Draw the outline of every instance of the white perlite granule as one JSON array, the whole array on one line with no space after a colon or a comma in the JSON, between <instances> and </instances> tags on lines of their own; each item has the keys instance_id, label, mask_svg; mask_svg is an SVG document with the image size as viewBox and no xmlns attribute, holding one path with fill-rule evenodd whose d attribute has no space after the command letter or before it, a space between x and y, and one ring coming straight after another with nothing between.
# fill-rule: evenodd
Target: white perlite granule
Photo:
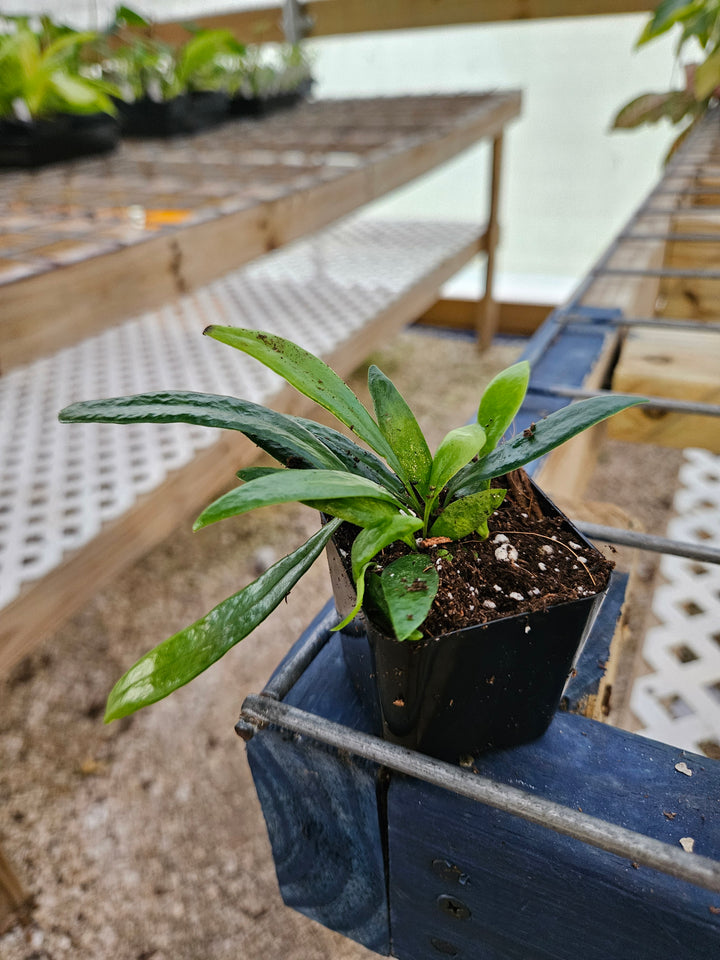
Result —
<instances>
[{"instance_id":1,"label":"white perlite granule","mask_svg":"<svg viewBox=\"0 0 720 960\"><path fill-rule=\"evenodd\" d=\"M495 558L499 561L515 562L518 558L518 552L512 544L508 543L502 543L495 551Z\"/></svg>"}]
</instances>

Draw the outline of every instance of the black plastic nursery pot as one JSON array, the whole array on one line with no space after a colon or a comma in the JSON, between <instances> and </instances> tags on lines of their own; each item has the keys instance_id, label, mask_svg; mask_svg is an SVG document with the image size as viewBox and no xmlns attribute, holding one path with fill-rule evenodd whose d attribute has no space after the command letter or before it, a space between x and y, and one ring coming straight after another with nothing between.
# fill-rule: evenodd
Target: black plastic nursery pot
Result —
<instances>
[{"instance_id":1,"label":"black plastic nursery pot","mask_svg":"<svg viewBox=\"0 0 720 960\"><path fill-rule=\"evenodd\" d=\"M0 119L0 168L33 168L78 157L108 152L116 147L119 139L120 129L117 119L109 114L99 113L95 114L58 114L49 119L41 118L29 122L12 119Z\"/></svg>"},{"instance_id":2,"label":"black plastic nursery pot","mask_svg":"<svg viewBox=\"0 0 720 960\"><path fill-rule=\"evenodd\" d=\"M203 130L220 124L228 118L230 98L227 93L220 91L195 91L190 94L190 103L191 121L194 130Z\"/></svg>"},{"instance_id":3,"label":"black plastic nursery pot","mask_svg":"<svg viewBox=\"0 0 720 960\"><path fill-rule=\"evenodd\" d=\"M142 98L132 102L116 101L123 135L135 137L169 137L191 132L189 96L183 95L164 101L157 102L147 97Z\"/></svg>"},{"instance_id":4,"label":"black plastic nursery pot","mask_svg":"<svg viewBox=\"0 0 720 960\"><path fill-rule=\"evenodd\" d=\"M385 739L453 763L492 749L511 747L534 740L546 731L561 701L562 694L604 595L603 589L594 595L472 626L442 636L415 641L396 641L365 616L365 635L345 631L342 636L344 656L357 691L375 713ZM338 610L346 609L352 585L336 551L328 556ZM590 551L595 550L552 503L535 487L536 496L545 515L562 517L576 540Z\"/></svg>"},{"instance_id":5,"label":"black plastic nursery pot","mask_svg":"<svg viewBox=\"0 0 720 960\"><path fill-rule=\"evenodd\" d=\"M236 117L261 117L269 115L280 110L292 108L307 98L312 89L313 81L309 79L294 90L287 91L264 97L249 97L238 94L230 99L229 107L230 115Z\"/></svg>"}]
</instances>

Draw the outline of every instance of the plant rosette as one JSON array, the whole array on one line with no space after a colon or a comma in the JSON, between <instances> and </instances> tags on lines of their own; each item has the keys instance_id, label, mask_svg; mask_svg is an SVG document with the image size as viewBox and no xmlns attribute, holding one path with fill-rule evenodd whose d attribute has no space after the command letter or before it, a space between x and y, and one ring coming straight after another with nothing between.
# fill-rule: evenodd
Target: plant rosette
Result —
<instances>
[{"instance_id":1,"label":"plant rosette","mask_svg":"<svg viewBox=\"0 0 720 960\"><path fill-rule=\"evenodd\" d=\"M263 507L297 501L317 509L331 519L305 543L204 616L143 656L115 685L108 698L106 721L122 717L161 699L194 678L255 629L286 596L345 523L359 528L349 548L349 564L356 601L336 629L346 628L362 609L371 628L390 638L397 648L409 649L433 638L433 618L443 594L436 554L429 553L440 543L453 547L453 564L459 550L474 550L491 540L490 527L508 492L492 482L509 475L589 427L643 400L636 396L602 396L579 401L553 413L501 444L523 401L529 383L529 365L522 361L497 374L481 396L476 421L450 431L432 454L414 415L391 381L375 365L369 368L368 380L374 417L327 364L296 344L267 332L211 325L204 333L257 359L330 413L365 445L336 430L306 418L287 415L241 399L207 394L166 392L76 403L60 412L62 422L166 423L179 422L238 430L278 461L279 467L250 467L237 473L242 483L209 505L195 522L195 529ZM520 564L505 540L489 546L507 553L510 563ZM529 599L526 616L533 616L536 597Z\"/></svg>"}]
</instances>

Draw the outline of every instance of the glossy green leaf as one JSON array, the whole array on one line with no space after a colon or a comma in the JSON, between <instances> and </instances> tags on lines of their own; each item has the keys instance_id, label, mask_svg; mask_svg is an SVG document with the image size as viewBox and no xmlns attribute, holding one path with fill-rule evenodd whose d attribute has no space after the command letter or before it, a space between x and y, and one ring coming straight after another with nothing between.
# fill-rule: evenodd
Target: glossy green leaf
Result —
<instances>
[{"instance_id":1,"label":"glossy green leaf","mask_svg":"<svg viewBox=\"0 0 720 960\"><path fill-rule=\"evenodd\" d=\"M378 553L393 542L401 540L414 547L413 535L422 525L420 518L399 514L374 526L362 529L353 542L352 551L352 571L357 597L357 601L355 607L336 629L341 629L351 622L361 609L365 590L365 573Z\"/></svg>"},{"instance_id":2,"label":"glossy green leaf","mask_svg":"<svg viewBox=\"0 0 720 960\"><path fill-rule=\"evenodd\" d=\"M286 469L282 467L260 466L250 466L252 467L242 468L236 472L236 477L242 481L247 482L263 477L281 472Z\"/></svg>"},{"instance_id":3,"label":"glossy green leaf","mask_svg":"<svg viewBox=\"0 0 720 960\"><path fill-rule=\"evenodd\" d=\"M645 402L645 398L618 394L584 399L555 411L537 423L528 437L523 433L503 444L477 462L469 465L458 475L450 486L450 496L455 499L477 492L479 482L501 476L542 456L586 429L629 407Z\"/></svg>"},{"instance_id":4,"label":"glossy green leaf","mask_svg":"<svg viewBox=\"0 0 720 960\"><path fill-rule=\"evenodd\" d=\"M493 488L483 490L450 503L439 516L430 529L430 537L445 536L453 540L458 540L474 532L478 532L483 537L487 536L487 520L502 502L505 496L506 490Z\"/></svg>"},{"instance_id":5,"label":"glossy green leaf","mask_svg":"<svg viewBox=\"0 0 720 960\"><path fill-rule=\"evenodd\" d=\"M385 568L379 578L388 615L397 639L405 640L420 628L430 610L439 586L439 577L432 559L424 554L411 554L399 558Z\"/></svg>"},{"instance_id":6,"label":"glossy green leaf","mask_svg":"<svg viewBox=\"0 0 720 960\"><path fill-rule=\"evenodd\" d=\"M428 498L425 520L428 520L433 506L443 488L484 446L486 439L485 430L478 424L470 424L450 431L441 442L433 460L430 478L430 494Z\"/></svg>"},{"instance_id":7,"label":"glossy green leaf","mask_svg":"<svg viewBox=\"0 0 720 960\"><path fill-rule=\"evenodd\" d=\"M187 423L239 431L280 462L286 464L294 459L312 467L342 470L345 465L323 442L307 430L292 417L251 402L227 396L187 392L161 392L75 403L62 410L59 415L61 422L106 422L122 424L143 423Z\"/></svg>"},{"instance_id":8,"label":"glossy green leaf","mask_svg":"<svg viewBox=\"0 0 720 960\"><path fill-rule=\"evenodd\" d=\"M302 500L303 504L322 513L341 518L350 523L360 527L372 526L400 515L400 506L392 501L385 501L368 497L354 497L339 499Z\"/></svg>"},{"instance_id":9,"label":"glossy green leaf","mask_svg":"<svg viewBox=\"0 0 720 960\"><path fill-rule=\"evenodd\" d=\"M480 454L493 450L511 424L521 406L526 394L530 375L530 367L527 361L521 361L501 371L491 380L484 392L479 405L477 421L486 432L486 441Z\"/></svg>"},{"instance_id":10,"label":"glossy green leaf","mask_svg":"<svg viewBox=\"0 0 720 960\"><path fill-rule=\"evenodd\" d=\"M210 326L204 331L206 335L249 354L282 377L295 388L330 412L390 463L397 473L402 474L398 461L375 421L345 382L324 362L296 344L281 337L266 332L223 326Z\"/></svg>"},{"instance_id":11,"label":"glossy green leaf","mask_svg":"<svg viewBox=\"0 0 720 960\"><path fill-rule=\"evenodd\" d=\"M165 641L142 657L115 685L109 696L105 716L106 722L122 717L163 698L188 682L219 659L231 648L251 633L280 603L318 557L341 522L336 520L330 522L298 549L276 563L250 584L231 597L222 602L202 618Z\"/></svg>"},{"instance_id":12,"label":"glossy green leaf","mask_svg":"<svg viewBox=\"0 0 720 960\"><path fill-rule=\"evenodd\" d=\"M368 372L368 384L378 425L401 463L407 477L423 496L427 494L433 458L418 422L404 399L390 379L386 377L378 367L371 365Z\"/></svg>"},{"instance_id":13,"label":"glossy green leaf","mask_svg":"<svg viewBox=\"0 0 720 960\"><path fill-rule=\"evenodd\" d=\"M253 480L228 492L209 505L195 521L194 529L198 530L212 523L259 508L285 502L322 501L357 497L389 502L399 509L403 506L385 489L372 481L341 471L308 469L304 470L283 470Z\"/></svg>"},{"instance_id":14,"label":"glossy green leaf","mask_svg":"<svg viewBox=\"0 0 720 960\"><path fill-rule=\"evenodd\" d=\"M399 479L378 456L365 448L360 446L347 436L333 428L308 419L297 417L296 421L320 441L338 457L348 470L373 480L386 487L402 500L406 494L405 488Z\"/></svg>"}]
</instances>

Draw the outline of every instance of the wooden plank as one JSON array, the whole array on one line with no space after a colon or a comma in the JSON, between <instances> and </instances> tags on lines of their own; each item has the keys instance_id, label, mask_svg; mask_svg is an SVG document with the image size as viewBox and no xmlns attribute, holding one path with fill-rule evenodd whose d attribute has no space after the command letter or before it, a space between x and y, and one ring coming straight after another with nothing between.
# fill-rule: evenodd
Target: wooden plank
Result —
<instances>
[{"instance_id":1,"label":"wooden plank","mask_svg":"<svg viewBox=\"0 0 720 960\"><path fill-rule=\"evenodd\" d=\"M509 93L475 98L475 108L461 113L454 125L426 129L423 135L403 138L386 149L358 156L359 163L326 181L316 175L314 184L300 183L276 199L263 201L256 198L245 208L198 223L163 231L161 235L99 256L94 256L26 279L0 285L0 367L2 371L68 345L132 315L155 308L267 252L321 228L452 158L485 136L495 136L520 110L520 93ZM316 122L322 127L322 109Z\"/></svg>"},{"instance_id":2,"label":"wooden plank","mask_svg":"<svg viewBox=\"0 0 720 960\"><path fill-rule=\"evenodd\" d=\"M611 957L639 960L707 960L720 950L720 901L716 895L527 822L406 776L392 779L388 796L388 827L391 921L394 955L401 960L431 960L440 954L496 960L605 960ZM720 818L714 815L720 793L720 764L577 716L558 713L546 734L532 744L479 757L473 767L482 775L677 846L682 837L693 837L696 851L720 859ZM674 765L682 759L693 772L691 778L678 773Z\"/></svg>"},{"instance_id":3,"label":"wooden plank","mask_svg":"<svg viewBox=\"0 0 720 960\"><path fill-rule=\"evenodd\" d=\"M616 331L605 333L601 345L579 341L572 353L569 338L557 345L535 368L534 376L545 382L544 364L552 372L552 385L581 386L587 389L595 389L604 383L612 366L617 350L619 335ZM600 424L575 437L555 450L545 458L535 478L539 485L552 497L581 497L594 466L605 429L605 424ZM542 397L537 400L537 413L542 413ZM563 405L567 401L563 400L556 405ZM566 353L567 357L561 357L560 353Z\"/></svg>"},{"instance_id":4,"label":"wooden plank","mask_svg":"<svg viewBox=\"0 0 720 960\"><path fill-rule=\"evenodd\" d=\"M24 889L17 875L0 847L0 936L17 922L26 919L31 905L32 898Z\"/></svg>"},{"instance_id":5,"label":"wooden plank","mask_svg":"<svg viewBox=\"0 0 720 960\"><path fill-rule=\"evenodd\" d=\"M579 0L485 0L481 3L471 0L404 0L312 0L301 5L303 13L311 19L307 37L317 37L411 28L566 17L624 14L649 11L653 5L646 0L596 0L584 3ZM228 28L245 43L284 40L281 11L276 4L261 8L193 18L193 22L204 28ZM187 38L187 31L177 22L157 24L154 33L174 44Z\"/></svg>"},{"instance_id":6,"label":"wooden plank","mask_svg":"<svg viewBox=\"0 0 720 960\"><path fill-rule=\"evenodd\" d=\"M479 301L467 299L444 298L437 301L418 318L417 324L457 330L474 331L474 323ZM498 302L499 317L498 333L519 336L529 336L537 330L554 308L554 305L507 302Z\"/></svg>"},{"instance_id":7,"label":"wooden plank","mask_svg":"<svg viewBox=\"0 0 720 960\"><path fill-rule=\"evenodd\" d=\"M476 316L477 345L480 350L488 349L497 331L499 320L499 308L493 296L496 254L499 237L499 211L503 140L502 133L493 138L491 169L491 178L489 212L487 234L487 247L484 294L479 304Z\"/></svg>"},{"instance_id":8,"label":"wooden plank","mask_svg":"<svg viewBox=\"0 0 720 960\"><path fill-rule=\"evenodd\" d=\"M123 516L106 524L87 545L69 554L62 564L37 581L28 583L19 596L4 609L0 623L0 677L31 650L42 638L57 628L123 569L169 535L179 522L200 510L214 494L227 485L238 468L256 460L258 449L240 434L224 430L215 444L199 452L188 465L174 472L156 489L140 498ZM324 359L343 377L348 376L368 354L402 326L410 322L436 299L439 287L482 248L485 239L480 236L446 259L388 308L376 315L373 321L343 342ZM290 388L278 392L269 404L275 409L299 415L315 414L317 407Z\"/></svg>"},{"instance_id":9,"label":"wooden plank","mask_svg":"<svg viewBox=\"0 0 720 960\"><path fill-rule=\"evenodd\" d=\"M589 286L582 298L582 304L591 307L603 307L620 309L627 317L655 315L660 286L660 278L641 276L599 275ZM655 242L637 242L627 241L619 244L610 265L641 270L662 267L665 263L665 241L659 240ZM661 235L670 231L670 220L657 218L654 222L655 230Z\"/></svg>"},{"instance_id":10,"label":"wooden plank","mask_svg":"<svg viewBox=\"0 0 720 960\"><path fill-rule=\"evenodd\" d=\"M720 315L720 281L692 278L664 278L661 282L657 314L675 318L690 318L700 320L716 320ZM671 227L673 234L717 234L717 241L692 241L672 240L668 242L664 265L673 268L702 269L716 269L720 260L720 213L715 215L699 217L682 214L673 217Z\"/></svg>"},{"instance_id":11,"label":"wooden plank","mask_svg":"<svg viewBox=\"0 0 720 960\"><path fill-rule=\"evenodd\" d=\"M627 334L613 375L612 386L616 391L720 404L720 337L714 333L698 331L654 330L639 328ZM608 426L609 436L618 439L683 448L698 446L720 454L720 422L718 418L638 409L626 411L611 420Z\"/></svg>"}]
</instances>

